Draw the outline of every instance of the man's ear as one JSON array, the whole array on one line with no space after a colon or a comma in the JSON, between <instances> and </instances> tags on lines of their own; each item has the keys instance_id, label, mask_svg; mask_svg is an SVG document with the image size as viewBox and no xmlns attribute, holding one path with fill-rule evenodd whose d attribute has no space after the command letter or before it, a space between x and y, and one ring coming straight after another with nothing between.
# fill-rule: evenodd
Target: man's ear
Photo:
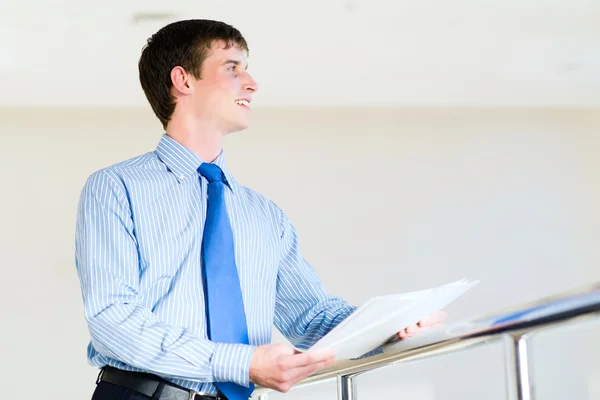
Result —
<instances>
[{"instance_id":1,"label":"man's ear","mask_svg":"<svg viewBox=\"0 0 600 400\"><path fill-rule=\"evenodd\" d=\"M176 65L171 71L170 75L172 83L174 90L183 94L187 94L191 93L190 76L182 67Z\"/></svg>"}]
</instances>

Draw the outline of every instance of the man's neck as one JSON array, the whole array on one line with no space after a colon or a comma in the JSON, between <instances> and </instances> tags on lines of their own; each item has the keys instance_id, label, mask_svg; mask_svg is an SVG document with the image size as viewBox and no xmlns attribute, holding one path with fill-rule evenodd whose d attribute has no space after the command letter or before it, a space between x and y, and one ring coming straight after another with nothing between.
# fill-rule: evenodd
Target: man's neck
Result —
<instances>
[{"instance_id":1,"label":"man's neck","mask_svg":"<svg viewBox=\"0 0 600 400\"><path fill-rule=\"evenodd\" d=\"M218 157L222 150L222 140L223 134L216 129L205 126L200 126L197 124L182 124L175 120L171 120L167 128L166 134L173 139L196 154L205 162L212 162Z\"/></svg>"}]
</instances>

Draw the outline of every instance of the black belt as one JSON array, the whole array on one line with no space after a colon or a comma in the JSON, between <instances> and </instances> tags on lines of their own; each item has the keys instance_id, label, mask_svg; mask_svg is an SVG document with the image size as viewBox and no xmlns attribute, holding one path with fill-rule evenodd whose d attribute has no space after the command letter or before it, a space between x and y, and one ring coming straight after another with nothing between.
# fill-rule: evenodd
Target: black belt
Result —
<instances>
[{"instance_id":1,"label":"black belt","mask_svg":"<svg viewBox=\"0 0 600 400\"><path fill-rule=\"evenodd\" d=\"M192 391L177 386L155 375L145 373L125 371L108 366L103 368L98 378L98 382L103 381L127 388L147 396L153 399L166 400L227 400L224 396Z\"/></svg>"}]
</instances>

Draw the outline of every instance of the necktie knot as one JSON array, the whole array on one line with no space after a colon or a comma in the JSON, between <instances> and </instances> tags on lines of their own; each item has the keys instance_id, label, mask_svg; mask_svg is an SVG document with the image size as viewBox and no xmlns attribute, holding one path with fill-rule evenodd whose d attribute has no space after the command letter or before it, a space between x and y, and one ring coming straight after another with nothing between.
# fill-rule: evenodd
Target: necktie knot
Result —
<instances>
[{"instance_id":1,"label":"necktie knot","mask_svg":"<svg viewBox=\"0 0 600 400\"><path fill-rule=\"evenodd\" d=\"M215 164L207 163L202 163L198 169L198 172L207 179L209 183L216 182L223 182L223 173L219 166Z\"/></svg>"}]
</instances>

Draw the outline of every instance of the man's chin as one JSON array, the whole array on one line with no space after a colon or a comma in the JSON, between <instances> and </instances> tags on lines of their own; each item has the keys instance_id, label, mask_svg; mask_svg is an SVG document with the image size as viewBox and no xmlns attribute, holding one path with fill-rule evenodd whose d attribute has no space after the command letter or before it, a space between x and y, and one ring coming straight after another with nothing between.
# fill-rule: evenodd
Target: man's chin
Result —
<instances>
[{"instance_id":1,"label":"man's chin","mask_svg":"<svg viewBox=\"0 0 600 400\"><path fill-rule=\"evenodd\" d=\"M238 122L238 123L231 125L233 126L229 129L229 133L233 133L242 131L248 129L249 125L249 123L247 122Z\"/></svg>"}]
</instances>

